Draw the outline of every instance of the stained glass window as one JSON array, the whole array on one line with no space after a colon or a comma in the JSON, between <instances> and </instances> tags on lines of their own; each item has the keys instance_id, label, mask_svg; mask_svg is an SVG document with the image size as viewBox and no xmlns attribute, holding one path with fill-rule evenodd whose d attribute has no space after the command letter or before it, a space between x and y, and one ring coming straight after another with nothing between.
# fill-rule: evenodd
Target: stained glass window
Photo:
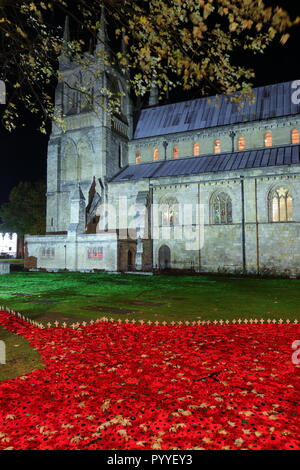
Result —
<instances>
[{"instance_id":1,"label":"stained glass window","mask_svg":"<svg viewBox=\"0 0 300 470\"><path fill-rule=\"evenodd\" d=\"M153 152L153 160L155 161L159 160L159 152L157 148L155 148Z\"/></svg>"},{"instance_id":2,"label":"stained glass window","mask_svg":"<svg viewBox=\"0 0 300 470\"><path fill-rule=\"evenodd\" d=\"M136 152L136 161L137 165L139 163L141 163L141 153L140 152Z\"/></svg>"},{"instance_id":3,"label":"stained glass window","mask_svg":"<svg viewBox=\"0 0 300 470\"><path fill-rule=\"evenodd\" d=\"M232 204L231 199L226 193L222 192L221 193L215 194L212 199L211 203L212 223L215 224L228 224L232 223Z\"/></svg>"},{"instance_id":4,"label":"stained glass window","mask_svg":"<svg viewBox=\"0 0 300 470\"><path fill-rule=\"evenodd\" d=\"M281 222L292 221L292 216L293 200L291 195L288 189L283 187L281 187L271 192L270 199L270 221L275 222Z\"/></svg>"}]
</instances>

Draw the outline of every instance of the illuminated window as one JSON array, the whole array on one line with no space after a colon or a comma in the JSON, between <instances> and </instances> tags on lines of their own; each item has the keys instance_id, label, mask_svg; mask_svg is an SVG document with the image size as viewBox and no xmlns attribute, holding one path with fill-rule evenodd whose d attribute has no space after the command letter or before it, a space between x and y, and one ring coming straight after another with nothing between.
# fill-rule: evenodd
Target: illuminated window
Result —
<instances>
[{"instance_id":1,"label":"illuminated window","mask_svg":"<svg viewBox=\"0 0 300 470\"><path fill-rule=\"evenodd\" d=\"M297 129L293 129L295 130L292 130L291 136L291 140L292 144L298 144L300 143L300 139L299 130Z\"/></svg>"},{"instance_id":2,"label":"illuminated window","mask_svg":"<svg viewBox=\"0 0 300 470\"><path fill-rule=\"evenodd\" d=\"M153 152L153 160L155 161L159 160L159 152L157 148L155 148Z\"/></svg>"},{"instance_id":3,"label":"illuminated window","mask_svg":"<svg viewBox=\"0 0 300 470\"><path fill-rule=\"evenodd\" d=\"M279 187L271 192L269 198L269 218L271 222L281 222L292 221L292 213L293 199L288 189L283 187Z\"/></svg>"},{"instance_id":4,"label":"illuminated window","mask_svg":"<svg viewBox=\"0 0 300 470\"><path fill-rule=\"evenodd\" d=\"M231 199L226 193L223 192L213 195L211 202L211 220L213 224L228 224L232 223L232 204Z\"/></svg>"},{"instance_id":5,"label":"illuminated window","mask_svg":"<svg viewBox=\"0 0 300 470\"><path fill-rule=\"evenodd\" d=\"M269 132L268 131L265 135L265 147L272 147L272 134Z\"/></svg>"},{"instance_id":6,"label":"illuminated window","mask_svg":"<svg viewBox=\"0 0 300 470\"><path fill-rule=\"evenodd\" d=\"M139 163L141 163L141 153L140 152L136 152L136 161L137 165Z\"/></svg>"},{"instance_id":7,"label":"illuminated window","mask_svg":"<svg viewBox=\"0 0 300 470\"><path fill-rule=\"evenodd\" d=\"M193 150L193 155L195 156L199 156L200 154L200 145L198 143L194 143Z\"/></svg>"},{"instance_id":8,"label":"illuminated window","mask_svg":"<svg viewBox=\"0 0 300 470\"><path fill-rule=\"evenodd\" d=\"M243 137L239 137L238 142L238 150L240 151L245 150L245 138Z\"/></svg>"},{"instance_id":9,"label":"illuminated window","mask_svg":"<svg viewBox=\"0 0 300 470\"><path fill-rule=\"evenodd\" d=\"M214 145L214 153L220 153L221 151L221 141L219 140L215 140Z\"/></svg>"},{"instance_id":10,"label":"illuminated window","mask_svg":"<svg viewBox=\"0 0 300 470\"><path fill-rule=\"evenodd\" d=\"M88 258L96 258L103 259L104 256L103 251L103 247L98 247L96 248L89 248L88 251Z\"/></svg>"},{"instance_id":11,"label":"illuminated window","mask_svg":"<svg viewBox=\"0 0 300 470\"><path fill-rule=\"evenodd\" d=\"M173 147L173 158L179 158L179 148L180 147L177 146Z\"/></svg>"}]
</instances>

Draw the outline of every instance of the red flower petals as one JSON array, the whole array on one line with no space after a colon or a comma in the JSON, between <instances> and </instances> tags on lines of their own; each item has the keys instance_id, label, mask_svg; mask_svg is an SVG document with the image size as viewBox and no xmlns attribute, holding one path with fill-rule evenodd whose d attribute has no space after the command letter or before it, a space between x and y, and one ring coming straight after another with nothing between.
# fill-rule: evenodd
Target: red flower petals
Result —
<instances>
[{"instance_id":1,"label":"red flower petals","mask_svg":"<svg viewBox=\"0 0 300 470\"><path fill-rule=\"evenodd\" d=\"M300 449L299 394L300 390L299 367L292 364L291 358L293 341L300 338L300 327L296 325L261 325L159 326L98 323L76 330L57 328L40 330L5 312L0 312L0 325L24 337L39 351L46 366L23 377L0 383L0 449L165 449Z\"/></svg>"}]
</instances>

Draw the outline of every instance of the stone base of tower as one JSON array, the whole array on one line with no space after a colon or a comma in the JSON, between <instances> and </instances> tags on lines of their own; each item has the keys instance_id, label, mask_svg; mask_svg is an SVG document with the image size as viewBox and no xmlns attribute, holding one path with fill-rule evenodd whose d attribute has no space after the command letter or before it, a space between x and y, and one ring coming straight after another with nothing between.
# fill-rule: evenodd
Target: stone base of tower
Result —
<instances>
[{"instance_id":1,"label":"stone base of tower","mask_svg":"<svg viewBox=\"0 0 300 470\"><path fill-rule=\"evenodd\" d=\"M25 268L34 271L46 271L50 272L65 271L79 271L83 272L102 271L118 271L118 258L117 254L118 248L118 242L116 233L99 233L97 234L76 234L62 235L28 236L25 237Z\"/></svg>"}]
</instances>

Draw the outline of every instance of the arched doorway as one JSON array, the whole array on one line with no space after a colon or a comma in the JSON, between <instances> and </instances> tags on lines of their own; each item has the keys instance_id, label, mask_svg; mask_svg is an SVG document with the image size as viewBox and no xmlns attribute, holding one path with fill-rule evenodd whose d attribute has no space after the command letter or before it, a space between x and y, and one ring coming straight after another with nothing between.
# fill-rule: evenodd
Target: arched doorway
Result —
<instances>
[{"instance_id":1,"label":"arched doorway","mask_svg":"<svg viewBox=\"0 0 300 470\"><path fill-rule=\"evenodd\" d=\"M127 261L127 270L129 271L133 271L134 269L134 256L131 250L128 250Z\"/></svg>"},{"instance_id":2,"label":"arched doorway","mask_svg":"<svg viewBox=\"0 0 300 470\"><path fill-rule=\"evenodd\" d=\"M170 248L166 245L162 245L159 249L159 255L158 253L159 263L159 269L162 270L170 269L171 259L171 255Z\"/></svg>"}]
</instances>

